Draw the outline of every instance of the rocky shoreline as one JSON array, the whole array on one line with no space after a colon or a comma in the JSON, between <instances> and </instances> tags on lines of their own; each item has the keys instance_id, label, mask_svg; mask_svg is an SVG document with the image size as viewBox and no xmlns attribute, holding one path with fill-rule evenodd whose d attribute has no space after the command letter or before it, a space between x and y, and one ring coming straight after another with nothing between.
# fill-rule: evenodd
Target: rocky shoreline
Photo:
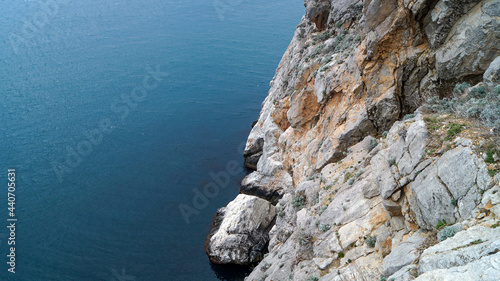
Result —
<instances>
[{"instance_id":1,"label":"rocky shoreline","mask_svg":"<svg viewBox=\"0 0 500 281\"><path fill-rule=\"evenodd\" d=\"M500 169L498 128L481 119L477 121L423 106L433 97L450 97L454 91L477 98L484 93L500 95L500 5L499 1L383 0L304 0L305 13L279 65L258 119L248 138L244 155L246 167L255 170L242 180L239 196L217 212L213 229L207 239L206 250L211 261L217 263L249 264L259 262L247 280L496 280L500 273ZM465 81L471 85L462 89L454 86Z\"/></svg>"}]
</instances>

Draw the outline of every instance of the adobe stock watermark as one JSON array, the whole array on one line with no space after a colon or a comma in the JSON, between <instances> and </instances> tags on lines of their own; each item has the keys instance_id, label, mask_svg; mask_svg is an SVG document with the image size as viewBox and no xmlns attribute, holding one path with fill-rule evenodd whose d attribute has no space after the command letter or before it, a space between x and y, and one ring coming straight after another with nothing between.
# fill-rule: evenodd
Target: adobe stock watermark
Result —
<instances>
[{"instance_id":1,"label":"adobe stock watermark","mask_svg":"<svg viewBox=\"0 0 500 281\"><path fill-rule=\"evenodd\" d=\"M128 275L125 270L123 267L121 271L117 271L116 269L112 269L111 272L113 276L111 279L111 281L135 281L136 279L136 277L131 275Z\"/></svg>"},{"instance_id":2,"label":"adobe stock watermark","mask_svg":"<svg viewBox=\"0 0 500 281\"><path fill-rule=\"evenodd\" d=\"M163 81L169 74L160 70L160 65L156 65L155 69L150 67L146 67L147 74L145 74L140 85L135 86L129 93L124 93L120 96L120 100L117 101L110 106L110 110L115 114L110 117L101 118L95 128L83 132L83 138L73 146L67 146L65 155L63 161L52 161L51 164L53 171L60 182L64 181L64 176L70 174L83 162L84 158L92 153L95 147L102 143L104 137L112 132L117 125L124 122L131 112L135 111L140 103L148 97L149 93L157 88L159 83Z\"/></svg>"},{"instance_id":3,"label":"adobe stock watermark","mask_svg":"<svg viewBox=\"0 0 500 281\"><path fill-rule=\"evenodd\" d=\"M70 0L41 0L37 2L40 6L40 9L35 13L26 19L24 21L19 30L15 32L11 32L8 36L8 39L7 39L15 54L18 54L23 46L28 48L34 45L34 41L44 27L48 25L50 21L59 13L62 4L67 4Z\"/></svg>"},{"instance_id":4,"label":"adobe stock watermark","mask_svg":"<svg viewBox=\"0 0 500 281\"><path fill-rule=\"evenodd\" d=\"M229 186L232 178L240 174L245 170L241 164L241 161L231 160L226 163L226 169L217 173L211 172L208 174L212 181L202 187L193 189L194 196L189 204L182 203L178 205L179 210L186 224L190 224L190 217L199 215L202 210L209 206L210 200L216 198L222 190ZM238 153L242 155L245 148L246 142L244 142L238 146Z\"/></svg>"},{"instance_id":5,"label":"adobe stock watermark","mask_svg":"<svg viewBox=\"0 0 500 281\"><path fill-rule=\"evenodd\" d=\"M228 0L214 0L213 2L213 6L220 20L223 21L225 18L225 14L232 12L236 9L235 8L245 1L246 0L236 0L232 1Z\"/></svg>"}]
</instances>

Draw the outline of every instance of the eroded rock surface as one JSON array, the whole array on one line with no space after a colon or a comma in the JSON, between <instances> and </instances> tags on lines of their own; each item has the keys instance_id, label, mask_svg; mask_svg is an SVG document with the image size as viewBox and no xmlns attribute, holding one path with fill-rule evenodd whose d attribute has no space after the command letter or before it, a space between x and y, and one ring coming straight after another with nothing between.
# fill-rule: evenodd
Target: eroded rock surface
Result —
<instances>
[{"instance_id":1,"label":"eroded rock surface","mask_svg":"<svg viewBox=\"0 0 500 281\"><path fill-rule=\"evenodd\" d=\"M453 236L440 243L425 250L422 255L418 266L418 270L420 274L438 269L444 269L466 265L467 264L480 259L485 256L491 255L500 252L500 228L492 229L492 228L479 225L480 226L474 226L466 230L460 231Z\"/></svg>"},{"instance_id":2,"label":"eroded rock surface","mask_svg":"<svg viewBox=\"0 0 500 281\"><path fill-rule=\"evenodd\" d=\"M257 196L272 203L247 204L251 208L275 208L275 220L268 225L269 252L249 276L247 280L380 280L381 276L397 280L462 280L459 273L467 271L470 280L489 280L498 275L497 230L500 213L500 174L495 175L500 159L485 164L485 134L467 135L447 140L436 152L432 147L440 138L436 136L437 127L426 121L430 116L419 108L430 98L450 96L456 83L468 82L478 90L482 87L491 92L497 88L499 72L500 4L495 0L452 1L438 0L367 0L304 0L305 13L277 69L258 119L249 135L244 155L247 167L256 170L242 181L241 192L250 198ZM260 244L215 230L217 255L232 263L257 261L263 251ZM250 217L230 215L227 222ZM240 231L252 231L250 226Z\"/></svg>"},{"instance_id":3,"label":"eroded rock surface","mask_svg":"<svg viewBox=\"0 0 500 281\"><path fill-rule=\"evenodd\" d=\"M257 197L241 194L234 200L229 203L226 207L219 209L214 220L214 227L207 239L206 244L206 251L211 261L216 263L223 264L233 263L236 264L249 264L261 260L263 255L266 251L266 245L269 239L268 233L275 217L275 207L267 201Z\"/></svg>"}]
</instances>

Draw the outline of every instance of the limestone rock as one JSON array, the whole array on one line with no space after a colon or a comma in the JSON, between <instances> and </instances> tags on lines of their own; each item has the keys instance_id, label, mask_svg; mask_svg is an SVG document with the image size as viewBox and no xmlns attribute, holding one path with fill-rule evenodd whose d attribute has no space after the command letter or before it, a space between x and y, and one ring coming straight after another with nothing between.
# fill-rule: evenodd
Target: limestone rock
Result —
<instances>
[{"instance_id":1,"label":"limestone rock","mask_svg":"<svg viewBox=\"0 0 500 281\"><path fill-rule=\"evenodd\" d=\"M416 217L416 222L421 228L430 230L434 228L440 220L444 220L448 223L454 223L456 220L455 214L456 210L455 206L451 204L452 198L447 190L446 186L442 184L437 175L438 168L434 163L421 172L416 178L415 181L409 184L410 193L408 195L410 208Z\"/></svg>"},{"instance_id":2,"label":"limestone rock","mask_svg":"<svg viewBox=\"0 0 500 281\"><path fill-rule=\"evenodd\" d=\"M372 201L365 199L361 191L361 186L355 185L349 189L339 192L321 215L319 220L323 223L329 223L346 224L362 217L369 213L370 210L373 205Z\"/></svg>"},{"instance_id":3,"label":"limestone rock","mask_svg":"<svg viewBox=\"0 0 500 281\"><path fill-rule=\"evenodd\" d=\"M448 96L457 82L477 83L482 77L489 91L498 81L499 33L500 5L497 0L387 0L305 0L306 11L277 69L257 122L250 133L244 154L246 166L257 171L243 179L241 192L259 196L276 204L276 222L269 232L269 253L253 271L248 280L307 280L315 276L322 280L379 280L381 271L398 280L410 280L416 275L417 259L428 243L423 242L422 230L434 230L439 221L466 227L483 224L487 227L497 222L500 211L500 174L493 178L487 172L494 164L485 165L483 157L474 155L479 144L475 138L464 136L454 141L455 147L438 155L429 156L424 149L434 141L429 139L421 110L414 111L432 96ZM448 274L461 281L460 270L470 270L472 280L493 275L495 266L477 266L488 273L468 267L480 261L487 262L494 261L493 254L482 254L466 264L443 269L434 268L421 275L440 279ZM260 242L247 244L245 238L231 238L235 243L225 245L241 244L245 250L238 252L229 246L216 248L224 256L257 261L263 246ZM367 237L377 237L374 249L365 244ZM416 117L400 121L407 113L414 113ZM253 216L246 215L242 221L252 221ZM453 249L445 253L454 260ZM229 238L243 235L224 234ZM386 131L387 137L376 139ZM227 207L219 212L222 218Z\"/></svg>"},{"instance_id":4,"label":"limestone rock","mask_svg":"<svg viewBox=\"0 0 500 281\"><path fill-rule=\"evenodd\" d=\"M420 274L437 269L448 268L462 266L496 252L500 251L500 229L494 229L478 225L460 232L438 244L427 249L423 252L418 266L418 270Z\"/></svg>"},{"instance_id":5,"label":"limestone rock","mask_svg":"<svg viewBox=\"0 0 500 281\"><path fill-rule=\"evenodd\" d=\"M446 41L436 52L436 67L438 75L441 79L446 79L459 78L468 75L482 75L489 65L500 53L500 49L498 49L498 39L500 36L500 9L496 0L486 0L479 3L475 6L457 22L451 30Z\"/></svg>"},{"instance_id":6,"label":"limestone rock","mask_svg":"<svg viewBox=\"0 0 500 281\"><path fill-rule=\"evenodd\" d=\"M351 222L343 226L339 229L340 240L341 242L342 248L347 248L356 241L362 237L368 235L369 231L355 222Z\"/></svg>"},{"instance_id":7,"label":"limestone rock","mask_svg":"<svg viewBox=\"0 0 500 281\"><path fill-rule=\"evenodd\" d=\"M393 161L387 159L384 152L378 154L373 157L371 163L373 168L374 176L374 183L379 191L379 192L384 199L386 199L390 197L394 191L398 189L399 187L391 171L390 166L391 163L388 161Z\"/></svg>"},{"instance_id":8,"label":"limestone rock","mask_svg":"<svg viewBox=\"0 0 500 281\"><path fill-rule=\"evenodd\" d=\"M365 109L359 106L356 106L348 117L345 124L335 131L339 131L337 139L333 140L328 140L323 146L317 159L315 169L320 170L330 163L338 161L344 157L345 157L345 152L349 147L354 145L363 140L363 144L368 144L371 139L369 136L365 137L366 134L374 133L375 131L373 125L369 119Z\"/></svg>"},{"instance_id":9,"label":"limestone rock","mask_svg":"<svg viewBox=\"0 0 500 281\"><path fill-rule=\"evenodd\" d=\"M387 140L388 148L380 152L372 158L371 162L373 169L375 178L381 194L384 199L388 199L394 192L407 183L411 179L406 179L406 182L400 179L411 175L418 166L424 153L426 141L428 137L424 122L421 115L417 115L415 122L411 123L400 122L395 124L391 129L388 134Z\"/></svg>"},{"instance_id":10,"label":"limestone rock","mask_svg":"<svg viewBox=\"0 0 500 281\"><path fill-rule=\"evenodd\" d=\"M390 215L394 217L403 215L402 214L401 210L401 206L393 201L391 200L384 199L383 202L383 204L385 208L390 214Z\"/></svg>"},{"instance_id":11,"label":"limestone rock","mask_svg":"<svg viewBox=\"0 0 500 281\"><path fill-rule=\"evenodd\" d=\"M252 170L256 170L257 168L258 161L259 161L263 153L261 152L259 152L246 157L245 158L245 167Z\"/></svg>"},{"instance_id":12,"label":"limestone rock","mask_svg":"<svg viewBox=\"0 0 500 281\"><path fill-rule=\"evenodd\" d=\"M470 148L459 148L447 152L438 160L437 164L438 171L437 176L440 181L451 194L453 199L457 200L458 207L461 218L467 218L476 205L475 201L479 201L480 197L479 192L476 185L476 181L478 170L471 152Z\"/></svg>"},{"instance_id":13,"label":"limestone rock","mask_svg":"<svg viewBox=\"0 0 500 281\"><path fill-rule=\"evenodd\" d=\"M358 0L331 0L331 8L329 18L329 23L332 24L339 23L339 22L343 24L347 21L361 14L363 6L362 1Z\"/></svg>"},{"instance_id":14,"label":"limestone rock","mask_svg":"<svg viewBox=\"0 0 500 281\"><path fill-rule=\"evenodd\" d=\"M276 176L266 176L257 171L255 171L243 178L240 188L240 192L244 194L253 195L269 201L275 205L282 196L287 186L292 186L291 176L287 172L283 171L276 174Z\"/></svg>"},{"instance_id":15,"label":"limestone rock","mask_svg":"<svg viewBox=\"0 0 500 281\"><path fill-rule=\"evenodd\" d=\"M287 117L290 124L293 128L299 127L305 124L311 120L316 114L319 108L315 94L309 91L302 91L291 97L291 104L290 108L287 113Z\"/></svg>"},{"instance_id":16,"label":"limestone rock","mask_svg":"<svg viewBox=\"0 0 500 281\"><path fill-rule=\"evenodd\" d=\"M496 254L485 256L480 259L462 266L453 267L448 269L439 269L427 272L419 276L415 281L445 281L468 280L496 281L500 275L500 253L496 253Z\"/></svg>"},{"instance_id":17,"label":"limestone rock","mask_svg":"<svg viewBox=\"0 0 500 281\"><path fill-rule=\"evenodd\" d=\"M386 280L399 281L405 281L414 280L416 275L418 275L417 270L417 266L413 264L408 265L403 267L392 275L387 278Z\"/></svg>"},{"instance_id":18,"label":"limestone rock","mask_svg":"<svg viewBox=\"0 0 500 281\"><path fill-rule=\"evenodd\" d=\"M257 164L262 154L264 143L264 139L262 138L258 138L258 139L252 142L245 150L243 155L245 159L245 166L250 169L255 170L257 169Z\"/></svg>"},{"instance_id":19,"label":"limestone rock","mask_svg":"<svg viewBox=\"0 0 500 281\"><path fill-rule=\"evenodd\" d=\"M445 40L449 32L453 27L457 19L470 10L476 3L480 2L480 0L460 0L452 1L440 0L435 6L425 19L426 24L425 27L425 31L432 49L438 48Z\"/></svg>"},{"instance_id":20,"label":"limestone rock","mask_svg":"<svg viewBox=\"0 0 500 281\"><path fill-rule=\"evenodd\" d=\"M407 132L405 139L405 146L407 149L397 161L398 165L399 172L403 177L409 175L417 166L420 162L423 154L424 154L426 142L428 137L424 122L420 114L416 118L417 120L410 125Z\"/></svg>"},{"instance_id":21,"label":"limestone rock","mask_svg":"<svg viewBox=\"0 0 500 281\"><path fill-rule=\"evenodd\" d=\"M424 243L426 238L423 234L419 233L415 233L397 247L393 249L389 255L384 258L383 263L384 275L389 276L393 274L401 268L410 264L419 258L420 254L419 249Z\"/></svg>"},{"instance_id":22,"label":"limestone rock","mask_svg":"<svg viewBox=\"0 0 500 281\"><path fill-rule=\"evenodd\" d=\"M240 194L224 208L219 209L214 220L214 227L207 239L206 246L206 251L211 261L216 263L223 264L233 263L234 264L247 264L256 262L262 259L265 250L265 246L269 240L268 232L272 226L276 213L273 205L266 201L257 197Z\"/></svg>"},{"instance_id":23,"label":"limestone rock","mask_svg":"<svg viewBox=\"0 0 500 281\"><path fill-rule=\"evenodd\" d=\"M479 207L489 211L495 215L496 216L500 218L500 185L495 185L494 187L486 191L483 196L481 203Z\"/></svg>"},{"instance_id":24,"label":"limestone rock","mask_svg":"<svg viewBox=\"0 0 500 281\"><path fill-rule=\"evenodd\" d=\"M326 0L322 0L318 1L314 0L304 0L304 5L306 9L306 13L305 14L307 18L311 21L315 23L317 29L322 30L325 28L328 17L330 10L330 1Z\"/></svg>"},{"instance_id":25,"label":"limestone rock","mask_svg":"<svg viewBox=\"0 0 500 281\"><path fill-rule=\"evenodd\" d=\"M499 85L500 83L500 56L497 56L491 63L486 71L484 72L483 76L483 80L486 84L490 91L493 91L495 86Z\"/></svg>"},{"instance_id":26,"label":"limestone rock","mask_svg":"<svg viewBox=\"0 0 500 281\"><path fill-rule=\"evenodd\" d=\"M333 262L333 258L314 258L313 260L318 268L318 269L323 270L325 269Z\"/></svg>"},{"instance_id":27,"label":"limestone rock","mask_svg":"<svg viewBox=\"0 0 500 281\"><path fill-rule=\"evenodd\" d=\"M368 178L370 179L363 179L361 183L360 184L362 187L363 196L367 199L373 198L374 197L380 195L380 191L378 185L374 183L375 181L376 180L372 177Z\"/></svg>"},{"instance_id":28,"label":"limestone rock","mask_svg":"<svg viewBox=\"0 0 500 281\"><path fill-rule=\"evenodd\" d=\"M281 133L280 129L275 123L270 123L265 132L264 137L263 153L260 160L257 164L257 170L264 175L268 176L272 176L277 172L283 169L282 160L282 156L279 150L276 135ZM266 121L267 123L272 121Z\"/></svg>"},{"instance_id":29,"label":"limestone rock","mask_svg":"<svg viewBox=\"0 0 500 281\"><path fill-rule=\"evenodd\" d=\"M454 149L446 152L437 162L433 163L426 168L408 185L411 191L409 197L410 207L415 215L419 226L425 229L432 229L439 221L444 220L448 223L453 223L459 219L464 219L469 217L481 198L480 191L490 188L493 184L491 177L485 177L486 170L483 162L479 162L473 154L469 147L458 147ZM453 205L451 200L455 200L457 206Z\"/></svg>"}]
</instances>

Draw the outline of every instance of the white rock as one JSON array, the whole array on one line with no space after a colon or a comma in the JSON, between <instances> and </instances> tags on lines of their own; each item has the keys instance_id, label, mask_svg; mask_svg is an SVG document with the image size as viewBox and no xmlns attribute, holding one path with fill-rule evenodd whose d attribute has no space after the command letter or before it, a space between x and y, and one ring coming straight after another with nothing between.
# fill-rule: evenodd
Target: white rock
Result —
<instances>
[{"instance_id":1,"label":"white rock","mask_svg":"<svg viewBox=\"0 0 500 281\"><path fill-rule=\"evenodd\" d=\"M498 281L500 274L500 253L496 253L496 254L483 257L480 259L462 266L454 267L447 269L439 269L427 272L419 276L415 281L446 281L469 280L494 281Z\"/></svg>"},{"instance_id":2,"label":"white rock","mask_svg":"<svg viewBox=\"0 0 500 281\"><path fill-rule=\"evenodd\" d=\"M417 275L417 266L415 265L411 264L402 268L386 279L386 280L399 281L403 281L414 280L415 276L413 276L413 274Z\"/></svg>"},{"instance_id":3,"label":"white rock","mask_svg":"<svg viewBox=\"0 0 500 281\"><path fill-rule=\"evenodd\" d=\"M418 267L419 273L422 273L436 269L445 268L449 268L464 265L473 261L478 260L482 257L492 253L500 251L500 229L494 229L478 225L457 233L453 236L436 245L425 250L420 258L420 262Z\"/></svg>"},{"instance_id":4,"label":"white rock","mask_svg":"<svg viewBox=\"0 0 500 281\"><path fill-rule=\"evenodd\" d=\"M219 209L214 222L214 228L207 239L206 249L210 259L214 262L222 264L232 263L239 264L246 264L255 262L261 259L266 244L269 240L268 234L275 216L275 207L267 201L254 196L240 194L224 208Z\"/></svg>"},{"instance_id":5,"label":"white rock","mask_svg":"<svg viewBox=\"0 0 500 281\"><path fill-rule=\"evenodd\" d=\"M366 229L358 225L356 221L351 222L347 224L348 225L342 226L339 230L340 240L341 244L344 249L348 247L362 237L368 235L369 231Z\"/></svg>"},{"instance_id":6,"label":"white rock","mask_svg":"<svg viewBox=\"0 0 500 281\"><path fill-rule=\"evenodd\" d=\"M497 56L491 63L488 68L483 75L483 79L490 91L493 91L494 87L499 84L500 84L500 56Z\"/></svg>"},{"instance_id":7,"label":"white rock","mask_svg":"<svg viewBox=\"0 0 500 281\"><path fill-rule=\"evenodd\" d=\"M333 258L314 258L313 260L316 265L320 270L324 270L325 269L333 262Z\"/></svg>"},{"instance_id":8,"label":"white rock","mask_svg":"<svg viewBox=\"0 0 500 281\"><path fill-rule=\"evenodd\" d=\"M392 252L384 258L383 263L384 276L389 276L393 274L401 268L410 264L419 258L419 249L423 244L425 240L425 236L422 234L417 232L412 235L406 240L397 247L392 249Z\"/></svg>"}]
</instances>

